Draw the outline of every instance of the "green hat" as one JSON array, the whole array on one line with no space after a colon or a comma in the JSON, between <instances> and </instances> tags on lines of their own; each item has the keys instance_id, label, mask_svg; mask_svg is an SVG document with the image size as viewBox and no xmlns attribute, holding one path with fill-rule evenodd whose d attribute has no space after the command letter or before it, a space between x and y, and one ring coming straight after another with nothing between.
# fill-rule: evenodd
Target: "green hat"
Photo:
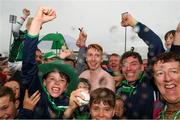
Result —
<instances>
[{"instance_id":1,"label":"green hat","mask_svg":"<svg viewBox=\"0 0 180 120\"><path fill-rule=\"evenodd\" d=\"M43 57L45 58L43 59L47 59L56 57L56 54L52 51L50 52L44 53Z\"/></svg>"},{"instance_id":2,"label":"green hat","mask_svg":"<svg viewBox=\"0 0 180 120\"><path fill-rule=\"evenodd\" d=\"M67 95L71 95L70 94L76 87L79 81L78 76L76 73L74 68L67 64L61 63L63 62L58 60L53 62L42 64L41 64L37 67L39 67L39 74L38 72L39 78L41 83L43 83L42 79L45 74L47 74L47 73L55 70L65 74L69 76L70 80L66 93Z\"/></svg>"}]
</instances>

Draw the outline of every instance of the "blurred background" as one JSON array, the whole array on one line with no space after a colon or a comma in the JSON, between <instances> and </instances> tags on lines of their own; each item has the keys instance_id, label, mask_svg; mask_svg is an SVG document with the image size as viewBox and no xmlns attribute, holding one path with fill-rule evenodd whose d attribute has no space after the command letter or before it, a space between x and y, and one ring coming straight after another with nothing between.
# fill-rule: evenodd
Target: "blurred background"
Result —
<instances>
[{"instance_id":1,"label":"blurred background","mask_svg":"<svg viewBox=\"0 0 180 120\"><path fill-rule=\"evenodd\" d=\"M174 29L176 29L177 24L180 22L180 0L0 0L0 53L6 56L8 55L9 45L11 30L11 23L9 23L9 18L10 14L18 17L22 17L22 8L28 8L31 12L30 16L34 16L36 11L39 6L49 6L54 8L57 12L57 17L55 20L44 25L42 31L41 29L40 38L49 33L54 33L58 32L65 36L69 45L71 45L70 49L77 50L79 49L75 47L75 42L78 36L79 32L78 28L83 27L88 35L87 44L94 43L100 44L103 48L106 54L110 54L114 51L120 55L124 52L125 42L125 28L120 26L121 17L121 13L126 12L130 13L139 21L143 23L152 29L162 40L164 43L164 36L167 31ZM137 52L139 52L146 59L147 47L132 29L133 28L128 27L126 37L127 35L127 51L133 46ZM45 49L49 49L47 42L40 46ZM26 26L22 26L22 30L24 30Z\"/></svg>"}]
</instances>

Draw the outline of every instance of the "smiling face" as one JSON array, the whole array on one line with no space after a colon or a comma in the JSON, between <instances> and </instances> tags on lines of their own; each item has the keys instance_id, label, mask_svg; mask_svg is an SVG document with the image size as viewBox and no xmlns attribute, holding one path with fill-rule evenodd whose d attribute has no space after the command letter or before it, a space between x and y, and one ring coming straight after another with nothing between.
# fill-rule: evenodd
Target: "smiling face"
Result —
<instances>
[{"instance_id":1,"label":"smiling face","mask_svg":"<svg viewBox=\"0 0 180 120\"><path fill-rule=\"evenodd\" d=\"M143 65L138 61L138 59L132 56L125 58L122 62L122 71L124 76L129 83L134 82L139 78L140 72L141 74L144 69Z\"/></svg>"},{"instance_id":2,"label":"smiling face","mask_svg":"<svg viewBox=\"0 0 180 120\"><path fill-rule=\"evenodd\" d=\"M171 48L171 46L174 40L174 36L171 34L169 34L167 38L165 40L165 47L167 48Z\"/></svg>"},{"instance_id":3,"label":"smiling face","mask_svg":"<svg viewBox=\"0 0 180 120\"><path fill-rule=\"evenodd\" d=\"M159 61L153 66L155 81L155 82L162 96L167 102L172 103L179 103L180 101L180 62L176 61L174 61L164 62L166 63Z\"/></svg>"},{"instance_id":4,"label":"smiling face","mask_svg":"<svg viewBox=\"0 0 180 120\"><path fill-rule=\"evenodd\" d=\"M51 74L50 72L45 80L44 78L44 85L46 86L47 90L52 97L56 98L60 96L66 89L68 84L66 79L67 79L66 77L58 72L51 72Z\"/></svg>"},{"instance_id":5,"label":"smiling face","mask_svg":"<svg viewBox=\"0 0 180 120\"><path fill-rule=\"evenodd\" d=\"M86 55L86 60L88 65L90 69L91 70L95 70L101 67L101 64L103 60L102 55L102 49L99 49L101 48L97 45L92 46L88 47Z\"/></svg>"},{"instance_id":6,"label":"smiling face","mask_svg":"<svg viewBox=\"0 0 180 120\"><path fill-rule=\"evenodd\" d=\"M7 96L0 97L0 119L14 119L16 114L16 107L17 107L14 102L10 100L10 96L9 95L5 95Z\"/></svg>"},{"instance_id":7,"label":"smiling face","mask_svg":"<svg viewBox=\"0 0 180 120\"><path fill-rule=\"evenodd\" d=\"M120 57L117 55L112 55L109 59L108 64L109 68L110 68L114 71L120 71Z\"/></svg>"},{"instance_id":8,"label":"smiling face","mask_svg":"<svg viewBox=\"0 0 180 120\"><path fill-rule=\"evenodd\" d=\"M113 117L115 112L114 108L107 104L104 104L102 100L100 103L93 103L90 108L90 111L92 119L101 120L113 119L111 118Z\"/></svg>"}]
</instances>

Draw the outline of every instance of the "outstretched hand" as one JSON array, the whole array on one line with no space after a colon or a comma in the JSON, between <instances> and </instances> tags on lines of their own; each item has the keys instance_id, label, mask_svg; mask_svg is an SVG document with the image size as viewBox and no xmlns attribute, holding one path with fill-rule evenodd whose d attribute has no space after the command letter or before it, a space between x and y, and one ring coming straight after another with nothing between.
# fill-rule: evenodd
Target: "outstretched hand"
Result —
<instances>
[{"instance_id":1,"label":"outstretched hand","mask_svg":"<svg viewBox=\"0 0 180 120\"><path fill-rule=\"evenodd\" d=\"M23 103L23 108L25 108L29 110L33 110L35 107L37 103L40 99L40 95L39 91L36 91L33 95L29 97L28 90L26 90L25 93L25 95Z\"/></svg>"},{"instance_id":2,"label":"outstretched hand","mask_svg":"<svg viewBox=\"0 0 180 120\"><path fill-rule=\"evenodd\" d=\"M132 15L127 12L121 14L121 20L122 18L121 22L121 26L125 27L129 26L134 27L137 23L136 19L132 17Z\"/></svg>"},{"instance_id":3,"label":"outstretched hand","mask_svg":"<svg viewBox=\"0 0 180 120\"><path fill-rule=\"evenodd\" d=\"M83 31L83 28L79 28L79 29L80 30L79 37L76 42L76 46L80 48L83 47L87 46L86 45L85 46L87 38L87 34Z\"/></svg>"},{"instance_id":4,"label":"outstretched hand","mask_svg":"<svg viewBox=\"0 0 180 120\"><path fill-rule=\"evenodd\" d=\"M61 59L64 59L72 55L73 55L73 51L72 51L68 49L64 50L61 50L59 56Z\"/></svg>"},{"instance_id":5,"label":"outstretched hand","mask_svg":"<svg viewBox=\"0 0 180 120\"><path fill-rule=\"evenodd\" d=\"M24 7L23 12L24 17L28 17L30 14L30 9L29 11L26 7L25 9Z\"/></svg>"},{"instance_id":6,"label":"outstretched hand","mask_svg":"<svg viewBox=\"0 0 180 120\"><path fill-rule=\"evenodd\" d=\"M42 24L52 20L56 18L56 13L54 9L47 7L40 7L36 14L35 18L34 19L38 20L41 24L42 22Z\"/></svg>"},{"instance_id":7,"label":"outstretched hand","mask_svg":"<svg viewBox=\"0 0 180 120\"><path fill-rule=\"evenodd\" d=\"M39 34L39 32L43 24L56 18L56 13L54 9L47 7L40 7L37 12L32 22L28 33L31 35L35 35Z\"/></svg>"}]
</instances>

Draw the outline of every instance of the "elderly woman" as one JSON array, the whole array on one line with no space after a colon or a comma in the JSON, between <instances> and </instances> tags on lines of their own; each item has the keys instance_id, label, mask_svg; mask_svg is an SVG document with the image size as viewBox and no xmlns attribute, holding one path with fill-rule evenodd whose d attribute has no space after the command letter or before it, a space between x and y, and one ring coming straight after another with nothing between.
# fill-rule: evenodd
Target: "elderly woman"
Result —
<instances>
[{"instance_id":1,"label":"elderly woman","mask_svg":"<svg viewBox=\"0 0 180 120\"><path fill-rule=\"evenodd\" d=\"M163 111L159 114L159 118L162 119L171 119L175 120L176 119L180 119L180 55L170 52L166 53L164 53L157 57L157 58L153 66L154 75L155 79L155 83L157 86L162 96L166 103L166 104Z\"/></svg>"}]
</instances>

